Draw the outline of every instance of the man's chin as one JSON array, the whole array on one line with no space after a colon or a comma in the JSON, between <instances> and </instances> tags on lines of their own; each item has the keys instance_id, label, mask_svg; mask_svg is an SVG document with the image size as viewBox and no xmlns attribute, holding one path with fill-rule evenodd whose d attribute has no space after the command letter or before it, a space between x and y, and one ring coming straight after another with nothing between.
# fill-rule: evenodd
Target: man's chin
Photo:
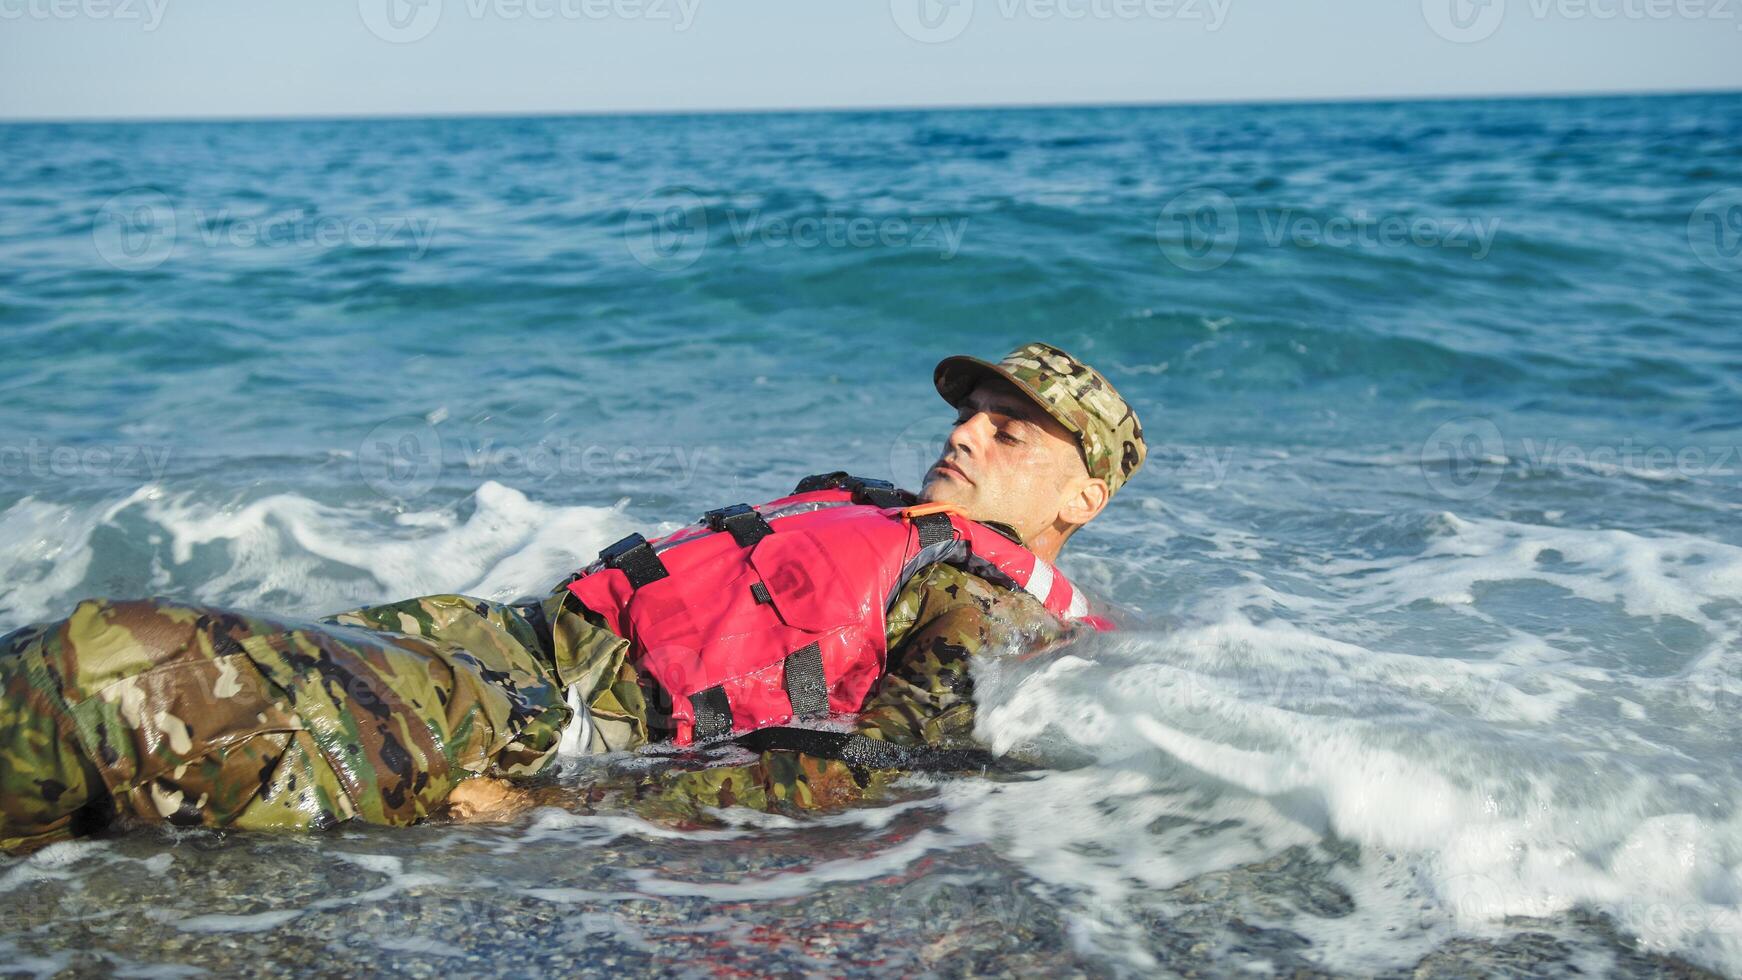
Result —
<instances>
[{"instance_id":1,"label":"man's chin","mask_svg":"<svg viewBox=\"0 0 1742 980\"><path fill-rule=\"evenodd\" d=\"M970 494L964 493L964 488L957 479L934 472L930 474L918 494L919 499L926 503L953 503L966 507L970 502Z\"/></svg>"}]
</instances>

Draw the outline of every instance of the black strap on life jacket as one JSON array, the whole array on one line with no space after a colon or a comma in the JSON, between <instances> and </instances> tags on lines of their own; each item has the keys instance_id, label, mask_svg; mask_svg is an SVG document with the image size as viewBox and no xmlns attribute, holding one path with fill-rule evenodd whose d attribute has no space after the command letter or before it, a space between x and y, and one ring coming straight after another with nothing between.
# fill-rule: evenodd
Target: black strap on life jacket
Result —
<instances>
[{"instance_id":1,"label":"black strap on life jacket","mask_svg":"<svg viewBox=\"0 0 1742 980\"><path fill-rule=\"evenodd\" d=\"M774 531L759 512L746 503L739 503L707 512L704 516L704 522L714 532L728 531L740 547L750 547Z\"/></svg>"},{"instance_id":2,"label":"black strap on life jacket","mask_svg":"<svg viewBox=\"0 0 1742 980\"><path fill-rule=\"evenodd\" d=\"M632 589L638 589L647 584L668 577L669 572L644 536L639 533L631 533L600 552L599 558L605 567L623 571L628 578Z\"/></svg>"},{"instance_id":3,"label":"black strap on life jacket","mask_svg":"<svg viewBox=\"0 0 1742 980\"><path fill-rule=\"evenodd\" d=\"M845 489L852 493L854 502L874 506L885 509L912 505L917 502L917 497L911 493L897 488L889 481L855 477L844 471L836 471L831 473L809 476L799 482L793 493L805 493L829 489Z\"/></svg>"},{"instance_id":4,"label":"black strap on life jacket","mask_svg":"<svg viewBox=\"0 0 1742 980\"><path fill-rule=\"evenodd\" d=\"M918 516L910 519L918 531L919 542L922 549L953 539L955 534L953 525L948 516L942 513Z\"/></svg>"},{"instance_id":5,"label":"black strap on life jacket","mask_svg":"<svg viewBox=\"0 0 1742 980\"><path fill-rule=\"evenodd\" d=\"M799 494L831 489L841 489L847 480L852 479L846 471L836 471L828 473L808 476L799 481L793 492Z\"/></svg>"},{"instance_id":6,"label":"black strap on life jacket","mask_svg":"<svg viewBox=\"0 0 1742 980\"><path fill-rule=\"evenodd\" d=\"M645 537L639 533L632 533L600 551L599 558L604 567L624 571L633 590L669 576L669 571ZM707 512L703 520L712 531L728 531L740 547L750 547L774 531L758 511L747 504L741 503Z\"/></svg>"},{"instance_id":7,"label":"black strap on life jacket","mask_svg":"<svg viewBox=\"0 0 1742 980\"><path fill-rule=\"evenodd\" d=\"M690 701L695 716L693 735L696 741L710 740L729 734L735 723L728 698L722 686L717 685L690 695Z\"/></svg>"},{"instance_id":8,"label":"black strap on life jacket","mask_svg":"<svg viewBox=\"0 0 1742 980\"><path fill-rule=\"evenodd\" d=\"M944 749L926 746L907 747L857 734L792 727L770 727L740 735L732 741L753 752L793 751L819 758L839 760L858 771L891 770L937 772L1032 772L1032 767L999 757L983 749Z\"/></svg>"},{"instance_id":9,"label":"black strap on life jacket","mask_svg":"<svg viewBox=\"0 0 1742 980\"><path fill-rule=\"evenodd\" d=\"M819 643L813 642L787 655L783 662L783 682L793 717L801 719L821 717L828 714L828 690L823 668ZM698 741L705 741L729 735L735 723L729 698L721 684L691 694L690 701L694 716L693 737Z\"/></svg>"},{"instance_id":10,"label":"black strap on life jacket","mask_svg":"<svg viewBox=\"0 0 1742 980\"><path fill-rule=\"evenodd\" d=\"M855 502L863 503L885 509L909 506L917 500L913 495L899 490L890 481L855 478L851 478L844 487L852 492Z\"/></svg>"},{"instance_id":11,"label":"black strap on life jacket","mask_svg":"<svg viewBox=\"0 0 1742 980\"><path fill-rule=\"evenodd\" d=\"M828 697L819 644L814 642L786 656L784 663L784 685L794 717L799 718L819 717L828 713Z\"/></svg>"},{"instance_id":12,"label":"black strap on life jacket","mask_svg":"<svg viewBox=\"0 0 1742 980\"><path fill-rule=\"evenodd\" d=\"M794 492L801 493L827 489L845 489L852 493L855 502L886 509L910 506L918 501L915 495L897 488L889 481L854 477L843 471L809 476L800 481ZM639 533L632 533L602 550L598 555L604 567L624 571L633 590L669 576L669 572L649 542ZM774 531L763 516L748 504L740 503L707 512L703 520L712 531L728 531L740 547L750 547ZM940 540L938 528L947 526L947 520L933 528L928 539L926 525L921 525L922 545Z\"/></svg>"}]
</instances>

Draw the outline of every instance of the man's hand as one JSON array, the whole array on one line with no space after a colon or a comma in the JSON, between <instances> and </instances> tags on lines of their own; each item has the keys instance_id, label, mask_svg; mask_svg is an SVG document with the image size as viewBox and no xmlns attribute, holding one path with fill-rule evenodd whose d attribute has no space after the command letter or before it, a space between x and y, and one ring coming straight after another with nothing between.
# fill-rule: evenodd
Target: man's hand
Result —
<instances>
[{"instance_id":1,"label":"man's hand","mask_svg":"<svg viewBox=\"0 0 1742 980\"><path fill-rule=\"evenodd\" d=\"M503 780L479 776L461 783L448 794L447 805L449 816L460 822L499 822L511 819L534 803L530 795Z\"/></svg>"}]
</instances>

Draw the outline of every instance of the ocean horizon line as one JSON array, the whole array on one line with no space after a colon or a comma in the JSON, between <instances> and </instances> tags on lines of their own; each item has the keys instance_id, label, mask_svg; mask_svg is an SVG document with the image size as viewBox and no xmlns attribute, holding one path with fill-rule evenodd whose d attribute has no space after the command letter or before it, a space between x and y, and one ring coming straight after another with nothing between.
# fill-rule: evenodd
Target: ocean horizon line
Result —
<instances>
[{"instance_id":1,"label":"ocean horizon line","mask_svg":"<svg viewBox=\"0 0 1742 980\"><path fill-rule=\"evenodd\" d=\"M1452 103L1570 102L1615 99L1680 98L1742 95L1742 88L1692 89L1408 95L1379 98L1357 97L1318 97L1254 99L1148 100L1124 102L988 103L790 107L720 107L697 109L563 109L492 112L488 111L328 114L283 113L250 116L218 115L0 117L0 126L57 125L143 125L480 120L541 120L575 118L644 118L677 117L883 114L973 112L1030 112L1069 109L1173 109L1254 107L1371 106Z\"/></svg>"}]
</instances>

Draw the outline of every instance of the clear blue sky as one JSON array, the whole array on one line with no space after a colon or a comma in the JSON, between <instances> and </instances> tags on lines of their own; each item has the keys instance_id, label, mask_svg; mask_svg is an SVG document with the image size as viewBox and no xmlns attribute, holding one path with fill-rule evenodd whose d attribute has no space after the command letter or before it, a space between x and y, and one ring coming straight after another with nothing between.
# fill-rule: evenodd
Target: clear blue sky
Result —
<instances>
[{"instance_id":1,"label":"clear blue sky","mask_svg":"<svg viewBox=\"0 0 1742 980\"><path fill-rule=\"evenodd\" d=\"M0 0L0 119L485 113L1313 99L1742 88L1742 0L576 0Z\"/></svg>"}]
</instances>

